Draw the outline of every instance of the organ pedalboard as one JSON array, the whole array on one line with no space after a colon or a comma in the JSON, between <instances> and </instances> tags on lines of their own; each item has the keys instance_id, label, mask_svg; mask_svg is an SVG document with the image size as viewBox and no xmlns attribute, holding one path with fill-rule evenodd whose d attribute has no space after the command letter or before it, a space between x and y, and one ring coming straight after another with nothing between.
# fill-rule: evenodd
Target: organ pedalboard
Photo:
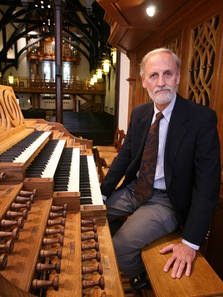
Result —
<instances>
[{"instance_id":1,"label":"organ pedalboard","mask_svg":"<svg viewBox=\"0 0 223 297\"><path fill-rule=\"evenodd\" d=\"M18 105L12 87L0 86L0 116L1 120L0 141L0 280L0 296L7 297L30 297L34 296L47 297L82 297L107 297L120 297L124 295L106 216L106 208L103 202L97 175L97 171L91 149L87 147L89 142L81 140L69 134L65 128L58 129L58 123L54 125L43 120L25 120Z\"/></svg>"}]
</instances>

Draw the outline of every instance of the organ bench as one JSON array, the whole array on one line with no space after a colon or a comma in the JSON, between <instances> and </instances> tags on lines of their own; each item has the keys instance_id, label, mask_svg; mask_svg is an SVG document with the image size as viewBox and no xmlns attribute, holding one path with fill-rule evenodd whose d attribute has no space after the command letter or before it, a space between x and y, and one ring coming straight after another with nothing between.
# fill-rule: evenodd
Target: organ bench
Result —
<instances>
[{"instance_id":1,"label":"organ bench","mask_svg":"<svg viewBox=\"0 0 223 297\"><path fill-rule=\"evenodd\" d=\"M169 257L169 254L160 254L159 252L161 248L172 243L181 241L181 237L177 234L170 234L160 239L155 241L147 247L142 250L142 258L148 275L154 292L156 297L223 297L223 283L222 281L208 263L202 255L198 252L193 268L191 276L188 277L184 275L179 279L172 279L170 275L171 271L167 273L162 270L164 266Z\"/></svg>"}]
</instances>

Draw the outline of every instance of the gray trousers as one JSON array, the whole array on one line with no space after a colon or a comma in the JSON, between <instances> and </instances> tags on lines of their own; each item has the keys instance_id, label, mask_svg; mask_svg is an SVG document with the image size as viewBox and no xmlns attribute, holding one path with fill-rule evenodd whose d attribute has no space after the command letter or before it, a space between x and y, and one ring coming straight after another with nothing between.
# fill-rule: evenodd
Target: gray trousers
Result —
<instances>
[{"instance_id":1,"label":"gray trousers","mask_svg":"<svg viewBox=\"0 0 223 297\"><path fill-rule=\"evenodd\" d=\"M144 271L144 266L141 257L141 249L146 245L150 243L156 239L174 231L177 229L177 222L173 208L166 193L162 193L158 191L154 191L152 198L140 206L134 198L134 190L135 182L132 182L131 184L114 192L106 201L107 211L107 217L110 224L119 218L127 215L127 219L113 237L113 242L120 271L121 270L126 276L133 277L139 273Z\"/></svg>"}]
</instances>

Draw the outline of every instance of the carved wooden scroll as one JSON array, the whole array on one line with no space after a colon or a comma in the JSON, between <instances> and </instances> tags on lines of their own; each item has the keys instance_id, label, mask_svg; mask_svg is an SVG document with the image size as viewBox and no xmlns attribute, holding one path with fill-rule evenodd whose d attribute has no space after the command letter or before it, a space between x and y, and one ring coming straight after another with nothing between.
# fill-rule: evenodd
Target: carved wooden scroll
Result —
<instances>
[{"instance_id":1,"label":"carved wooden scroll","mask_svg":"<svg viewBox=\"0 0 223 297\"><path fill-rule=\"evenodd\" d=\"M12 88L8 86L0 85L0 129L1 133L10 129L18 126L23 124L24 122L24 118L18 103L16 99L16 97Z\"/></svg>"},{"instance_id":2,"label":"carved wooden scroll","mask_svg":"<svg viewBox=\"0 0 223 297\"><path fill-rule=\"evenodd\" d=\"M32 132L32 129L27 130L22 112L16 99L16 97L12 88L8 86L0 85L0 154L6 150L13 145Z\"/></svg>"}]
</instances>

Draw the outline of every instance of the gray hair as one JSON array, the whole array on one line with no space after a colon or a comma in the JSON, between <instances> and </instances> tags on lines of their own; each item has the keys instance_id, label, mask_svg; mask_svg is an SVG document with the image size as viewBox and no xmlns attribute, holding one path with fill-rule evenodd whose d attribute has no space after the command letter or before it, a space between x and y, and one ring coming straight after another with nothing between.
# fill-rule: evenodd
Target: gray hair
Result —
<instances>
[{"instance_id":1,"label":"gray hair","mask_svg":"<svg viewBox=\"0 0 223 297\"><path fill-rule=\"evenodd\" d=\"M153 55L153 54L160 53L164 52L170 54L173 58L176 64L178 70L180 70L180 68L181 62L179 57L173 52L170 49L166 48L157 48L159 49L155 49L149 52L143 57L141 62L140 65L140 76L142 76L144 72L144 67L149 57Z\"/></svg>"}]
</instances>

